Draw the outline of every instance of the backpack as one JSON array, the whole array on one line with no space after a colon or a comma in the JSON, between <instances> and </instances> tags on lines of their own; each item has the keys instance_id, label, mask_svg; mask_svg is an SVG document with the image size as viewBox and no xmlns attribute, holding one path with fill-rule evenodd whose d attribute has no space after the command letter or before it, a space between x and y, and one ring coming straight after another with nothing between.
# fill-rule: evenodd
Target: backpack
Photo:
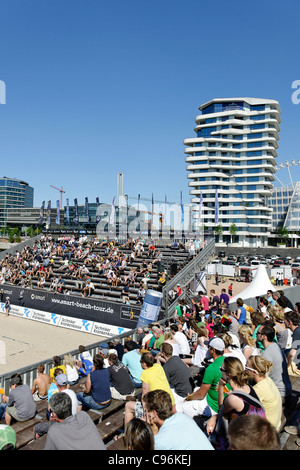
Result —
<instances>
[{"instance_id":1,"label":"backpack","mask_svg":"<svg viewBox=\"0 0 300 470\"><path fill-rule=\"evenodd\" d=\"M223 407L222 405L219 411L217 423L214 431L209 437L210 442L216 450L229 450L229 442L227 434L228 424L227 420L223 420ZM242 399L245 403L249 405L249 408L246 415L258 415L264 418L266 418L265 410L259 400L244 392L240 391L230 392Z\"/></svg>"},{"instance_id":2,"label":"backpack","mask_svg":"<svg viewBox=\"0 0 300 470\"><path fill-rule=\"evenodd\" d=\"M250 406L246 414L247 415L258 415L264 418L266 418L265 410L264 409L260 401L252 396L244 392L240 391L236 391L232 392L232 393L240 398L246 403Z\"/></svg>"}]
</instances>

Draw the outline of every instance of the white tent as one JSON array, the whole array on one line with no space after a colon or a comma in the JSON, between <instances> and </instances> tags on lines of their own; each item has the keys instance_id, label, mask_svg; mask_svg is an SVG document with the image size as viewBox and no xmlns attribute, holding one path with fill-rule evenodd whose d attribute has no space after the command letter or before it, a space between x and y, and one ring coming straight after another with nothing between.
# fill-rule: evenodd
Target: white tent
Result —
<instances>
[{"instance_id":1,"label":"white tent","mask_svg":"<svg viewBox=\"0 0 300 470\"><path fill-rule=\"evenodd\" d=\"M253 298L260 296L264 296L268 290L276 291L275 287L271 282L269 277L267 273L265 265L260 264L257 269L256 273L251 283L241 292L237 295L231 298L229 304L234 303L239 298L244 299L242 300Z\"/></svg>"}]
</instances>

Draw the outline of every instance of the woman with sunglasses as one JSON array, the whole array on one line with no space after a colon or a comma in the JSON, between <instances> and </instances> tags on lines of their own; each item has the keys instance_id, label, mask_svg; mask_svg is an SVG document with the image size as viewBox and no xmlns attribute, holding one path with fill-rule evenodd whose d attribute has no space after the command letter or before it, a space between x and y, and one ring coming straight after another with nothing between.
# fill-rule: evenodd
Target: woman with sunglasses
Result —
<instances>
[{"instance_id":1,"label":"woman with sunglasses","mask_svg":"<svg viewBox=\"0 0 300 470\"><path fill-rule=\"evenodd\" d=\"M207 422L206 427L206 432L209 434L213 432L220 417L220 414L229 422L236 418L236 417L250 413L253 413L254 407L256 413L265 416L264 410L254 389L251 385L248 384L249 377L241 361L237 357L231 356L227 356L224 360L220 370L223 373L218 386L218 394L219 416L217 415L212 416Z\"/></svg>"},{"instance_id":2,"label":"woman with sunglasses","mask_svg":"<svg viewBox=\"0 0 300 470\"><path fill-rule=\"evenodd\" d=\"M253 387L258 396L260 401L265 409L266 417L275 428L278 431L281 425L282 407L282 401L280 393L277 387L273 381L268 375L268 373L273 366L273 363L267 360L263 356L259 355L257 356L250 356L247 361L246 366L246 370L250 378L254 380L255 384Z\"/></svg>"}]
</instances>

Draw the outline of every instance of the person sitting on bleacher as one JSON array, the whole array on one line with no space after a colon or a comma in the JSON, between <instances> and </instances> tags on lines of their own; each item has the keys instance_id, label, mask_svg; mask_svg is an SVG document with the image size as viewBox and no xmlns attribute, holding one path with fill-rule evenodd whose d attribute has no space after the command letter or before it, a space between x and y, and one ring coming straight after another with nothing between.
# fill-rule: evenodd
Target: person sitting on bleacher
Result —
<instances>
[{"instance_id":1,"label":"person sitting on bleacher","mask_svg":"<svg viewBox=\"0 0 300 470\"><path fill-rule=\"evenodd\" d=\"M83 410L86 411L90 409L99 410L107 407L111 402L110 377L108 368L104 368L104 362L103 358L100 354L96 354L93 359L93 369L88 375L86 380L86 384L82 386L83 390L77 394L77 398L81 405Z\"/></svg>"},{"instance_id":2,"label":"person sitting on bleacher","mask_svg":"<svg viewBox=\"0 0 300 470\"><path fill-rule=\"evenodd\" d=\"M93 359L91 355L86 349L83 345L79 345L78 349L80 356L79 354L79 359L75 359L75 364L80 377L82 377L86 376L92 371L93 367Z\"/></svg>"},{"instance_id":3,"label":"person sitting on bleacher","mask_svg":"<svg viewBox=\"0 0 300 470\"><path fill-rule=\"evenodd\" d=\"M106 447L95 425L89 415L81 411L74 416L72 416L72 403L70 397L65 393L57 393L51 397L50 404L55 422L51 426L47 434L46 442L44 450L106 450Z\"/></svg>"},{"instance_id":4,"label":"person sitting on bleacher","mask_svg":"<svg viewBox=\"0 0 300 470\"><path fill-rule=\"evenodd\" d=\"M110 387L112 398L119 400L126 400L127 396L134 396L134 384L129 373L127 369L121 361L119 361L117 354L110 354L108 358L109 365L110 367L108 368L110 377L111 387Z\"/></svg>"},{"instance_id":5,"label":"person sitting on bleacher","mask_svg":"<svg viewBox=\"0 0 300 470\"><path fill-rule=\"evenodd\" d=\"M12 376L10 383L10 391L8 397L3 394L2 401L7 404L5 414L5 421L6 425L10 426L13 421L22 422L27 421L33 418L36 414L36 403L34 402L31 390L28 384L23 384L22 378L18 373Z\"/></svg>"},{"instance_id":6,"label":"person sitting on bleacher","mask_svg":"<svg viewBox=\"0 0 300 470\"><path fill-rule=\"evenodd\" d=\"M85 286L83 289L82 295L85 297L87 295L89 297L93 294L95 289L94 285L91 281L90 279L87 279Z\"/></svg>"},{"instance_id":7,"label":"person sitting on bleacher","mask_svg":"<svg viewBox=\"0 0 300 470\"><path fill-rule=\"evenodd\" d=\"M62 366L62 359L58 356L54 356L53 359L53 368L50 369L49 373L51 381L52 382L54 382L54 373L57 368L58 368L62 369L63 373L67 374L66 373L66 368L63 364Z\"/></svg>"}]
</instances>

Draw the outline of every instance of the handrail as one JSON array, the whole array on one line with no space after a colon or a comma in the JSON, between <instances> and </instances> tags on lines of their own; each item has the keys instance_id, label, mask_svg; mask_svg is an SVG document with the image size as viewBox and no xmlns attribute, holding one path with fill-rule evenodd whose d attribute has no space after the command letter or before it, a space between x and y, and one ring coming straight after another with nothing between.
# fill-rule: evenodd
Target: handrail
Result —
<instances>
[{"instance_id":1,"label":"handrail","mask_svg":"<svg viewBox=\"0 0 300 470\"><path fill-rule=\"evenodd\" d=\"M179 283L183 288L187 286L190 282L195 273L195 270L207 265L213 256L215 252L215 240L212 236L207 242L206 246L183 268L171 279L167 282L163 289L163 306L165 310L165 318L169 318L174 312L177 301L169 305L169 300L168 295L169 291L173 289Z\"/></svg>"},{"instance_id":2,"label":"handrail","mask_svg":"<svg viewBox=\"0 0 300 470\"><path fill-rule=\"evenodd\" d=\"M20 251L26 246L32 247L36 241L40 239L41 238L41 234L40 234L33 237L29 238L17 244L15 244L9 248L6 249L0 252L0 261L1 261L5 258L6 254L14 254L18 251Z\"/></svg>"}]
</instances>

